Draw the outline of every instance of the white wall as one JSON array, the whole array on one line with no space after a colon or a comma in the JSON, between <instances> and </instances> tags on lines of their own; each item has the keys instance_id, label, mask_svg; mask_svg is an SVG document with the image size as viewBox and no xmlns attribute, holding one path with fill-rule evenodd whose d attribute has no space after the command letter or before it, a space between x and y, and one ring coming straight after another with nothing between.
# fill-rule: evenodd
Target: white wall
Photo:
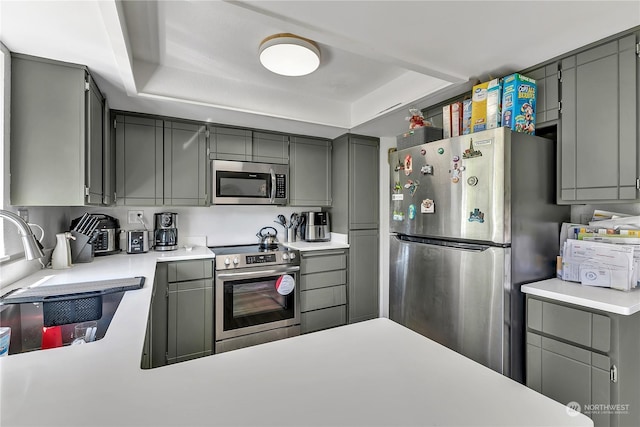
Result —
<instances>
[{"instance_id":1,"label":"white wall","mask_svg":"<svg viewBox=\"0 0 640 427\"><path fill-rule=\"evenodd\" d=\"M380 175L380 243L380 311L381 317L389 317L389 216L389 201L391 196L390 179L390 166L388 162L388 150L397 145L396 138L384 137L380 141L380 157L379 161Z\"/></svg>"},{"instance_id":2,"label":"white wall","mask_svg":"<svg viewBox=\"0 0 640 427\"><path fill-rule=\"evenodd\" d=\"M277 231L279 241L285 242L284 228L275 222L277 215L282 214L286 217L288 222L292 212L313 211L321 210L317 208L306 208L263 206L223 206L217 205L209 207L114 207L110 208L76 207L69 209L69 222L73 219L80 216L85 212L94 213L103 213L118 218L122 230L142 229L142 224L128 224L127 219L129 210L142 210L144 214L144 220L149 229L154 229L154 213L163 212L173 212L178 213L178 228L179 244L183 245L188 237L205 237L207 246L215 246L258 243L257 233L263 226L273 226Z\"/></svg>"}]
</instances>

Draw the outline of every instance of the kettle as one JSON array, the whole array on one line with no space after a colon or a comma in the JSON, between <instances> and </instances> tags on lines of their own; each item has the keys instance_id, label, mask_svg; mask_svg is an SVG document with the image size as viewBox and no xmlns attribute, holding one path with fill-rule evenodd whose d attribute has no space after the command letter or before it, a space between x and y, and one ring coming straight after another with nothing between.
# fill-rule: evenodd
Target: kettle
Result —
<instances>
[{"instance_id":1,"label":"kettle","mask_svg":"<svg viewBox=\"0 0 640 427\"><path fill-rule=\"evenodd\" d=\"M76 238L69 232L56 234L56 245L52 254L51 263L53 269L64 269L72 267L71 249L69 240Z\"/></svg>"},{"instance_id":2,"label":"kettle","mask_svg":"<svg viewBox=\"0 0 640 427\"><path fill-rule=\"evenodd\" d=\"M260 240L259 249L273 249L277 247L278 241L276 237L278 231L274 227L266 226L261 229L256 235ZM268 231L266 233L263 231L271 229L274 232L272 233Z\"/></svg>"}]
</instances>

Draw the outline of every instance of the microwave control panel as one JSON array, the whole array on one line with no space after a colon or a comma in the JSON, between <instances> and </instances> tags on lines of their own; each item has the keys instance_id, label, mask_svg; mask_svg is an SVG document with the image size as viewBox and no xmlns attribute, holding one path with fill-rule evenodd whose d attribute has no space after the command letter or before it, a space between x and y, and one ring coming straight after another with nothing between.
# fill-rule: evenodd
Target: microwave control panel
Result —
<instances>
[{"instance_id":1,"label":"microwave control panel","mask_svg":"<svg viewBox=\"0 0 640 427\"><path fill-rule=\"evenodd\" d=\"M287 197L286 192L286 175L284 174L276 174L276 185L275 198L281 198L279 199L285 198Z\"/></svg>"}]
</instances>

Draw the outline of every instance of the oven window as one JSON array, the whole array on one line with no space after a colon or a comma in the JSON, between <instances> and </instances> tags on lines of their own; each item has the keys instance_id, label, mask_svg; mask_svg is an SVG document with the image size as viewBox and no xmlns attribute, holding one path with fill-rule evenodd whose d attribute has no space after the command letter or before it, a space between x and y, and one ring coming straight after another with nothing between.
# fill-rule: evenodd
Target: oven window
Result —
<instances>
[{"instance_id":1,"label":"oven window","mask_svg":"<svg viewBox=\"0 0 640 427\"><path fill-rule=\"evenodd\" d=\"M271 177L267 174L232 173L218 172L217 177L218 181L217 190L217 196L228 197L257 197L266 198L268 193L268 187Z\"/></svg>"},{"instance_id":2,"label":"oven window","mask_svg":"<svg viewBox=\"0 0 640 427\"><path fill-rule=\"evenodd\" d=\"M294 304L294 291L287 295L280 295L276 289L276 281L280 276L269 277L269 278L228 281L224 283L224 327L225 331L284 320L293 319L295 315Z\"/></svg>"}]
</instances>

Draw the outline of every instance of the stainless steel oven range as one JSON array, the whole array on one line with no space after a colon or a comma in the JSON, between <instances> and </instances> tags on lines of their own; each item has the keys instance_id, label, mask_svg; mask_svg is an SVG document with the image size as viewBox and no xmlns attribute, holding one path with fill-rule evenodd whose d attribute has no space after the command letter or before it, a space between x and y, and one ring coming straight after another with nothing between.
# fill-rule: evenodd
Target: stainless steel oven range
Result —
<instances>
[{"instance_id":1,"label":"stainless steel oven range","mask_svg":"<svg viewBox=\"0 0 640 427\"><path fill-rule=\"evenodd\" d=\"M210 247L216 256L215 293L215 352L220 353L240 348L300 335L300 292L298 284L300 265L300 259L298 251L281 246L269 249L262 248L258 245L244 245L240 246Z\"/></svg>"}]
</instances>

